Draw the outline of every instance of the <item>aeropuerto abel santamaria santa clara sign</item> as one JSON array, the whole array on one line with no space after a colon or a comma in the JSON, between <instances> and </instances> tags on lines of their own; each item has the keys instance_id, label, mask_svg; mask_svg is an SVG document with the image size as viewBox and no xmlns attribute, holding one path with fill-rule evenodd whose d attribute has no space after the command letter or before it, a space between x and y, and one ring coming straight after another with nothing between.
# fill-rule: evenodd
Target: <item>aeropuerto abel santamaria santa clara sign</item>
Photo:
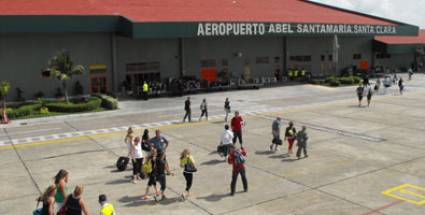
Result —
<instances>
[{"instance_id":1,"label":"aeropuerto abel santamaria santa clara sign","mask_svg":"<svg viewBox=\"0 0 425 215\"><path fill-rule=\"evenodd\" d=\"M207 23L198 23L197 36L254 36L273 35L280 34L284 35L297 34L335 34L362 35L366 34L375 35L379 34L386 35L397 35L397 27L395 26L382 25L338 24L321 24L313 23L307 24L285 23L243 23L209 22Z\"/></svg>"}]
</instances>

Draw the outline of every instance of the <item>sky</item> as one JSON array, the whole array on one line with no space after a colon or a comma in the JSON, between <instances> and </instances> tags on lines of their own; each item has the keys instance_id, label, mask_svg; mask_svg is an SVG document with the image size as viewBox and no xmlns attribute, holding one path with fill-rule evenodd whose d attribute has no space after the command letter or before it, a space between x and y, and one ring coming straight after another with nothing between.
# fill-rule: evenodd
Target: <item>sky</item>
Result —
<instances>
[{"instance_id":1,"label":"sky","mask_svg":"<svg viewBox=\"0 0 425 215\"><path fill-rule=\"evenodd\" d=\"M343 8L357 11L402 22L419 26L421 28L425 28L425 0L311 0L313 1Z\"/></svg>"}]
</instances>

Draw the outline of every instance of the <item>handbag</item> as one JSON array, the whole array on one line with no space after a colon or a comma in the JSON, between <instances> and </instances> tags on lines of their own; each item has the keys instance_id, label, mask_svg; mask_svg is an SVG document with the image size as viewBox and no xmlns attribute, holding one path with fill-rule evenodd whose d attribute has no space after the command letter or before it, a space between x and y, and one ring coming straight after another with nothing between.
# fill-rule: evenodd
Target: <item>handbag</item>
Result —
<instances>
[{"instance_id":1,"label":"handbag","mask_svg":"<svg viewBox=\"0 0 425 215\"><path fill-rule=\"evenodd\" d=\"M41 215L42 213L42 208L38 208L40 201L37 201L37 205L35 210L34 210L32 214L35 215Z\"/></svg>"},{"instance_id":2,"label":"handbag","mask_svg":"<svg viewBox=\"0 0 425 215\"><path fill-rule=\"evenodd\" d=\"M184 171L187 172L192 173L197 172L197 169L193 163L189 162L185 165L185 167Z\"/></svg>"}]
</instances>

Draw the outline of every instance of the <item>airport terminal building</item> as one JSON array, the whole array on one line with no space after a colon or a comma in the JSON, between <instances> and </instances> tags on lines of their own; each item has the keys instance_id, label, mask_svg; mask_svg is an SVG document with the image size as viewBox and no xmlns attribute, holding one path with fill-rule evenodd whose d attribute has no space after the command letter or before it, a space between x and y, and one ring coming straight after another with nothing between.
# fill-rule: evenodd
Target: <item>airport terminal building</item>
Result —
<instances>
[{"instance_id":1,"label":"airport terminal building","mask_svg":"<svg viewBox=\"0 0 425 215\"><path fill-rule=\"evenodd\" d=\"M420 32L417 26L332 7L304 0L218 0L210 1L188 0L165 0L161 1L147 0L2 0L0 4L0 80L9 80L14 88L22 88L24 97L29 98L40 90L48 97L53 97L60 83L53 81L51 76L43 70L46 66L49 59L61 50L68 50L75 63L86 67L84 74L73 78L69 86L78 80L84 88L84 93L120 93L124 86L134 88L139 86L145 81L162 81L184 77L191 77L212 82L223 75L232 79L249 76L253 80L264 80L287 81L288 70L296 68L306 70L314 77L322 77L339 74L344 68L353 66L366 70L376 66L395 67L399 68L408 67L415 61L415 49L424 44L409 43L409 47L404 43L399 44L391 39L396 37L417 38Z\"/></svg>"}]
</instances>

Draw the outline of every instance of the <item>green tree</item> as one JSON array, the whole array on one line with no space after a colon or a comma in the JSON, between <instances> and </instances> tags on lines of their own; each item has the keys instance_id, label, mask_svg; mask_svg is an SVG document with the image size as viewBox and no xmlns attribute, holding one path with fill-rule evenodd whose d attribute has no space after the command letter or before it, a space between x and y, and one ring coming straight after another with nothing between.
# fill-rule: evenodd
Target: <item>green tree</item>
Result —
<instances>
[{"instance_id":1,"label":"green tree","mask_svg":"<svg viewBox=\"0 0 425 215\"><path fill-rule=\"evenodd\" d=\"M2 97L3 103L3 109L6 110L6 96L8 92L9 92L11 87L10 83L6 81L2 81L0 84L0 96Z\"/></svg>"},{"instance_id":2,"label":"green tree","mask_svg":"<svg viewBox=\"0 0 425 215\"><path fill-rule=\"evenodd\" d=\"M84 72L85 68L81 65L74 65L74 63L71 59L69 52L65 51L60 51L57 55L53 57L49 60L47 69L51 71L51 75L59 80L62 84L62 88L65 95L65 99L68 104L69 102L69 98L67 88L67 81L71 79L74 75L80 75Z\"/></svg>"}]
</instances>

